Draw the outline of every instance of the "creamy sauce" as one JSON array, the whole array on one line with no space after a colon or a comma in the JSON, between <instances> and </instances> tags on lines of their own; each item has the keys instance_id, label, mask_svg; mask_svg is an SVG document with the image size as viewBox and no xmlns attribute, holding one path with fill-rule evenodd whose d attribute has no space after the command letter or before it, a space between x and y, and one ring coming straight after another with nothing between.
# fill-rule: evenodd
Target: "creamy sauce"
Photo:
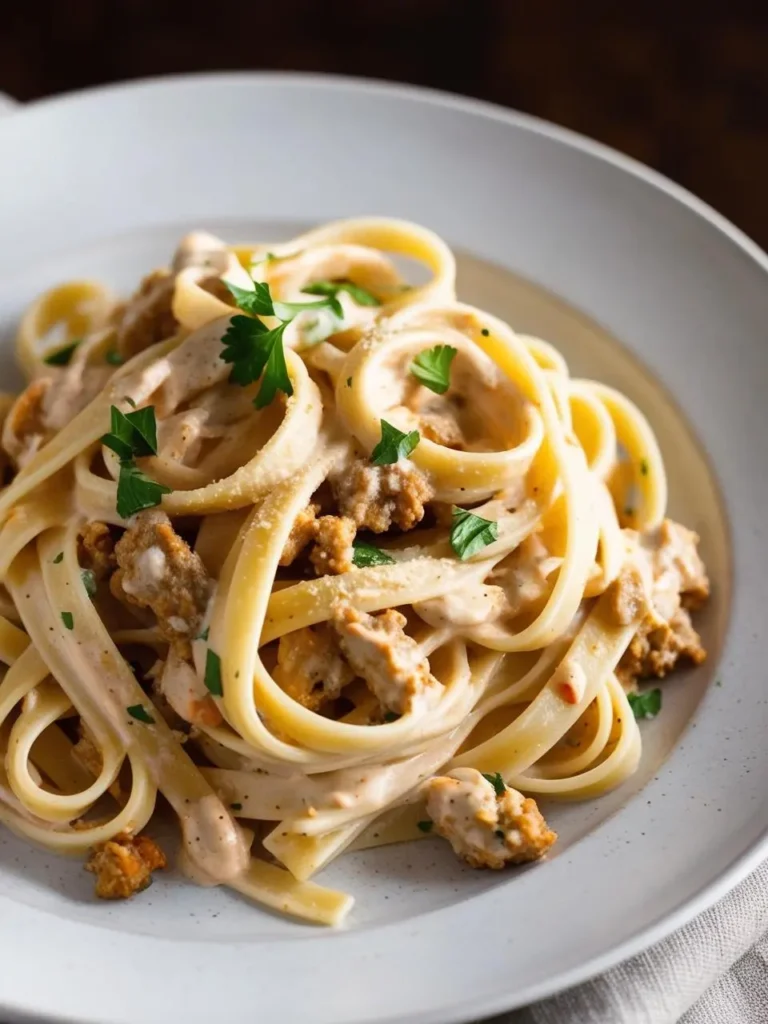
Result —
<instances>
[{"instance_id":1,"label":"creamy sauce","mask_svg":"<svg viewBox=\"0 0 768 1024\"><path fill-rule=\"evenodd\" d=\"M178 865L183 873L200 885L211 886L229 882L245 872L250 862L250 847L243 832L226 812L220 800L214 794L202 798L181 815L181 826L183 846Z\"/></svg>"}]
</instances>

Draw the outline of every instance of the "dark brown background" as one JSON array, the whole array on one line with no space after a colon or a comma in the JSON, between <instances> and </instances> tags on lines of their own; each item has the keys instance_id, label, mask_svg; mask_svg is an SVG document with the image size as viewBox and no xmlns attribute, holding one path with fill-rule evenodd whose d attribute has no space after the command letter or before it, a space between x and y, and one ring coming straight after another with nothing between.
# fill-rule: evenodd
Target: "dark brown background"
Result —
<instances>
[{"instance_id":1,"label":"dark brown background","mask_svg":"<svg viewBox=\"0 0 768 1024\"><path fill-rule=\"evenodd\" d=\"M768 0L746 3L700 0L695 4L628 0L296 0L206 3L193 0L41 0L17 5L0 19L0 89L25 100L75 88L144 75L201 70L276 68L329 71L419 83L480 97L536 114L595 137L655 167L697 193L768 248Z\"/></svg>"}]
</instances>

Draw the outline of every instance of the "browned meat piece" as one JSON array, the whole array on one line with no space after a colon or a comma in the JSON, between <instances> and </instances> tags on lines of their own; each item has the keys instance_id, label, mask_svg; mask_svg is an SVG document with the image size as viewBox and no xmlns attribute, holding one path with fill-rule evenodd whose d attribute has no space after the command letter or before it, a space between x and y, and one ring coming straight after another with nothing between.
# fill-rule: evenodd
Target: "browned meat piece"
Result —
<instances>
[{"instance_id":1,"label":"browned meat piece","mask_svg":"<svg viewBox=\"0 0 768 1024\"><path fill-rule=\"evenodd\" d=\"M2 446L18 467L22 467L35 453L46 437L47 429L45 422L44 399L53 382L50 377L35 379L16 398L4 422L2 433Z\"/></svg>"},{"instance_id":2,"label":"browned meat piece","mask_svg":"<svg viewBox=\"0 0 768 1024\"><path fill-rule=\"evenodd\" d=\"M148 887L152 881L152 871L165 868L168 863L163 852L152 839L145 835L133 836L123 833L111 840L94 845L85 868L96 875L96 895L103 899L126 899Z\"/></svg>"},{"instance_id":3,"label":"browned meat piece","mask_svg":"<svg viewBox=\"0 0 768 1024\"><path fill-rule=\"evenodd\" d=\"M316 521L315 542L310 558L318 576L330 574L340 574L350 571L353 567L353 549L352 545L356 532L355 522L351 518L327 515Z\"/></svg>"},{"instance_id":4,"label":"browned meat piece","mask_svg":"<svg viewBox=\"0 0 768 1024\"><path fill-rule=\"evenodd\" d=\"M344 659L339 648L337 637L326 624L297 630L281 637L278 646L278 661L273 673L274 679L285 692L300 704L315 711L340 695L342 688L352 681L354 673Z\"/></svg>"},{"instance_id":5,"label":"browned meat piece","mask_svg":"<svg viewBox=\"0 0 768 1024\"><path fill-rule=\"evenodd\" d=\"M297 515L279 561L279 566L288 566L292 564L316 535L317 525L316 517L320 506L316 504L310 504Z\"/></svg>"},{"instance_id":6,"label":"browned meat piece","mask_svg":"<svg viewBox=\"0 0 768 1024\"><path fill-rule=\"evenodd\" d=\"M456 418L447 412L428 412L419 414L419 431L423 437L448 448L459 450L464 450L466 446L466 439Z\"/></svg>"},{"instance_id":7,"label":"browned meat piece","mask_svg":"<svg viewBox=\"0 0 768 1024\"><path fill-rule=\"evenodd\" d=\"M110 581L110 588L118 599L152 611L156 616L160 630L170 641L189 640L198 634L211 591L211 582L200 558L175 531L167 515L155 508L138 513L115 547L118 566Z\"/></svg>"},{"instance_id":8,"label":"browned meat piece","mask_svg":"<svg viewBox=\"0 0 768 1024\"><path fill-rule=\"evenodd\" d=\"M377 533L386 532L394 523L403 530L411 530L424 516L424 505L432 496L432 491L424 475L409 460L401 460L393 465L377 466L363 460L358 460L336 476L332 482L340 513L352 519L358 528L365 528Z\"/></svg>"},{"instance_id":9,"label":"browned meat piece","mask_svg":"<svg viewBox=\"0 0 768 1024\"><path fill-rule=\"evenodd\" d=\"M702 645L700 636L693 627L687 610L681 607L669 621L662 620L658 623L650 616L644 620L619 663L618 676L624 684L629 685L640 679L651 677L663 678L676 667L679 659L686 659L697 665L706 659L706 651Z\"/></svg>"},{"instance_id":10,"label":"browned meat piece","mask_svg":"<svg viewBox=\"0 0 768 1024\"><path fill-rule=\"evenodd\" d=\"M535 801L506 786L499 795L494 785L475 769L461 767L443 776L431 778L425 786L427 811L437 831L449 841L455 853L473 867L497 869L538 859L543 856L558 837L547 825ZM497 776L497 785L502 786L501 777Z\"/></svg>"},{"instance_id":11,"label":"browned meat piece","mask_svg":"<svg viewBox=\"0 0 768 1024\"><path fill-rule=\"evenodd\" d=\"M171 308L175 284L175 276L165 270L155 270L143 279L138 289L125 306L117 332L117 349L122 356L127 359L175 333L178 325Z\"/></svg>"},{"instance_id":12,"label":"browned meat piece","mask_svg":"<svg viewBox=\"0 0 768 1024\"><path fill-rule=\"evenodd\" d=\"M624 567L618 577L611 583L606 592L608 603L608 613L611 623L619 626L626 625L636 620L643 610L647 610L649 601L642 575L639 569L630 563Z\"/></svg>"},{"instance_id":13,"label":"browned meat piece","mask_svg":"<svg viewBox=\"0 0 768 1024\"><path fill-rule=\"evenodd\" d=\"M93 521L86 524L79 538L78 547L78 559L82 567L92 570L97 581L101 581L111 575L117 564L114 548L115 543L107 524L99 521Z\"/></svg>"},{"instance_id":14,"label":"browned meat piece","mask_svg":"<svg viewBox=\"0 0 768 1024\"><path fill-rule=\"evenodd\" d=\"M440 695L443 686L431 675L428 660L414 639L403 631L407 621L400 612L391 609L372 615L357 611L346 603L337 609L332 622L340 637L341 649L357 675L361 676L385 709L400 714L430 706Z\"/></svg>"}]
</instances>

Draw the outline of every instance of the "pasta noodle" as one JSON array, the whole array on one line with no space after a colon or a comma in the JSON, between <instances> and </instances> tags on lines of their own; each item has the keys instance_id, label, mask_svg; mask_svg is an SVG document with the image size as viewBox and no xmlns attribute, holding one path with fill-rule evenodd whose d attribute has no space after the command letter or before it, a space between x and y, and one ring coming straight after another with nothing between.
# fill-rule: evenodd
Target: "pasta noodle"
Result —
<instances>
[{"instance_id":1,"label":"pasta noodle","mask_svg":"<svg viewBox=\"0 0 768 1024\"><path fill-rule=\"evenodd\" d=\"M339 924L352 906L351 896L317 885L312 876L345 850L421 838L434 828L472 865L497 867L541 856L554 839L534 802L517 792L571 800L597 797L636 771L642 745L637 719L658 710L659 691L637 695L636 680L705 656L687 613L708 594L694 534L665 519L666 484L660 451L645 417L624 395L594 381L574 379L556 349L455 298L455 260L445 243L425 228L394 220L368 218L332 223L280 244L231 245L198 231L183 239L170 267L152 273L126 303L93 281L71 282L43 294L21 319L16 354L28 386L0 403L5 484L0 493L0 659L7 669L0 685L0 820L15 832L58 853L87 856L100 896L126 896L148 884L165 855L144 834L161 792L180 820L180 868L201 884L225 884L263 905L316 923ZM427 283L409 284L399 259L420 263Z\"/></svg>"}]
</instances>

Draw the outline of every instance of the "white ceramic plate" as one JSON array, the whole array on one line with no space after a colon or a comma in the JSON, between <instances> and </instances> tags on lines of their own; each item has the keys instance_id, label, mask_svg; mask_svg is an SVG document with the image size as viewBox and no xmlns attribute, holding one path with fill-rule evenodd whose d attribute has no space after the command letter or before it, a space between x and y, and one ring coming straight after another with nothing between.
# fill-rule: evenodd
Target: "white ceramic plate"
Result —
<instances>
[{"instance_id":1,"label":"white ceramic plate","mask_svg":"<svg viewBox=\"0 0 768 1024\"><path fill-rule=\"evenodd\" d=\"M229 75L138 83L41 102L0 119L0 330L6 342L25 303L45 285L84 273L128 289L147 267L165 261L178 234L195 225L236 237L288 235L301 226L340 216L376 213L423 221L461 250L459 291L524 330L540 332L560 346L576 371L616 383L644 406L658 432L671 477L671 511L699 530L716 588L701 625L713 656L704 668L668 681L661 718L643 725L645 752L641 771L625 788L597 802L555 809L552 816L563 838L547 863L503 876L461 870L438 840L344 858L326 877L353 890L359 901L348 929L333 934L275 918L220 890L200 890L170 877L125 906L95 904L82 867L42 855L7 835L0 836L0 1012L92 1021L251 1020L329 1024L462 1021L533 1000L585 978L663 936L733 886L766 852L768 753L763 619L766 599L768 478L761 444L768 435L767 257L711 210L655 174L595 144L548 125L489 106L423 91L312 77ZM12 381L7 345L3 385Z\"/></svg>"}]
</instances>

